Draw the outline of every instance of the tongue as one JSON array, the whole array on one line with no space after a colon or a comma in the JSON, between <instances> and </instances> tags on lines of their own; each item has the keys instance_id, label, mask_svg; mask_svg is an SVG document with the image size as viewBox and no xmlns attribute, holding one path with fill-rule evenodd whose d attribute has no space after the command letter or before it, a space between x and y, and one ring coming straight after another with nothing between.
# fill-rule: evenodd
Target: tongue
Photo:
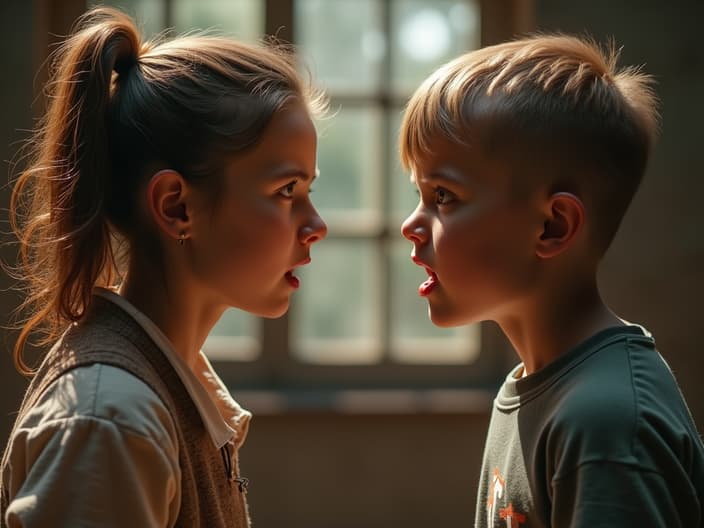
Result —
<instances>
[{"instance_id":1,"label":"tongue","mask_svg":"<svg viewBox=\"0 0 704 528\"><path fill-rule=\"evenodd\" d=\"M437 284L437 276L433 273L425 282L421 284L418 291L420 296L426 296L430 294Z\"/></svg>"}]
</instances>

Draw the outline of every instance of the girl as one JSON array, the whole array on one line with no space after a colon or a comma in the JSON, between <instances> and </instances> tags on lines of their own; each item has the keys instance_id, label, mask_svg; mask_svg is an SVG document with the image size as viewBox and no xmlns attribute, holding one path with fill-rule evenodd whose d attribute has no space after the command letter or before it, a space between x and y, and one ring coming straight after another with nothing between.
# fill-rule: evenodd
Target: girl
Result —
<instances>
[{"instance_id":1,"label":"girl","mask_svg":"<svg viewBox=\"0 0 704 528\"><path fill-rule=\"evenodd\" d=\"M309 188L316 172L316 133L310 117L321 109L321 96L303 85L288 55L271 48L248 47L219 36L188 36L158 44L142 43L133 21L119 11L100 7L80 18L77 31L61 47L55 63L50 106L33 144L33 160L15 184L11 204L12 225L21 242L20 272L29 285L26 306L30 311L14 351L17 368L30 375L21 353L29 336L42 329L46 341L56 342L33 377L2 460L0 523L10 527L59 526L226 526L243 527L249 524L244 495L247 480L238 474L238 451L246 435L250 414L235 403L199 348L225 308L236 307L264 317L278 317L287 310L292 292L300 285L294 269L309 262L311 245L325 236L326 227L309 200Z\"/></svg>"}]
</instances>

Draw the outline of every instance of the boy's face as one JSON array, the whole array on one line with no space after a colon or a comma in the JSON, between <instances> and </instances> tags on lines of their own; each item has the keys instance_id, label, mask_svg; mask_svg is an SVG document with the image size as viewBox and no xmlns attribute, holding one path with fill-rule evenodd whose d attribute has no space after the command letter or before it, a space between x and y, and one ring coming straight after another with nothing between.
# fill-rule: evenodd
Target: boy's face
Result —
<instances>
[{"instance_id":1,"label":"boy's face","mask_svg":"<svg viewBox=\"0 0 704 528\"><path fill-rule=\"evenodd\" d=\"M420 295L428 298L430 319L439 326L452 326L487 320L502 320L519 313L527 296L534 287L539 270L535 244L543 231L540 193L528 185L519 192L515 184L521 176L520 168L506 161L485 156L479 146L458 145L442 137L436 137L431 143L433 152L417 158L411 180L418 188L420 199L418 206L402 225L403 235L414 244L412 256L416 263L427 268L430 277L419 289Z\"/></svg>"}]
</instances>

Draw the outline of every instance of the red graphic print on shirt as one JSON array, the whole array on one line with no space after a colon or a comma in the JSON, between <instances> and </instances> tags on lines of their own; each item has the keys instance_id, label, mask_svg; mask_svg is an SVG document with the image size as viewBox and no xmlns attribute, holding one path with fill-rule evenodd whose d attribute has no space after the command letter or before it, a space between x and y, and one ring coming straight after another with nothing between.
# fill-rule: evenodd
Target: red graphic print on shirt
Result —
<instances>
[{"instance_id":1,"label":"red graphic print on shirt","mask_svg":"<svg viewBox=\"0 0 704 528\"><path fill-rule=\"evenodd\" d=\"M487 502L487 512L488 528L493 528L494 517L496 512L497 504L499 500L504 498L506 487L506 481L502 478L498 468L494 468L493 474L489 490ZM498 511L500 519L505 520L505 524L506 528L519 528L519 525L526 522L526 514L514 510L513 505L510 501L506 508L500 508Z\"/></svg>"}]
</instances>

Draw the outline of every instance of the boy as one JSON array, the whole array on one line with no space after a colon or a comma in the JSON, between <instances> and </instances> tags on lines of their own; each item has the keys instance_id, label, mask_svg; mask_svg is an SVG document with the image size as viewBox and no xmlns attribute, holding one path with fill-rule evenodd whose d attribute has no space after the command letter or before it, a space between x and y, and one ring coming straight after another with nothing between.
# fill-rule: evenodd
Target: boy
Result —
<instances>
[{"instance_id":1,"label":"boy","mask_svg":"<svg viewBox=\"0 0 704 528\"><path fill-rule=\"evenodd\" d=\"M403 224L403 235L414 244L412 259L427 270L429 277L418 290L428 301L430 319L441 327L490 320L498 322L523 362L508 375L495 401L484 454L475 521L477 527L703 526L704 448L671 372L656 350L650 333L615 316L602 301L596 283L596 271L641 180L657 129L656 99L648 76L635 69L615 70L616 53L602 51L595 43L568 36L536 36L475 51L444 65L422 84L410 101L401 130L401 157L421 195L419 206Z\"/></svg>"}]
</instances>

